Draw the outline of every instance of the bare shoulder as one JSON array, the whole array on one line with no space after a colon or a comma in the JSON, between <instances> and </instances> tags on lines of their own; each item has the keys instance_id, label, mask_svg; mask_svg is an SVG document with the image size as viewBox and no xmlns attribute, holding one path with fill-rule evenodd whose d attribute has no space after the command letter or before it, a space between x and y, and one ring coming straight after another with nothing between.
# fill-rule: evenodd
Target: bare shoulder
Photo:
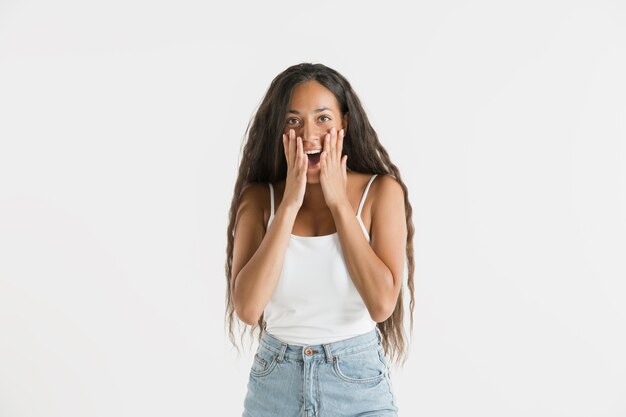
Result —
<instances>
[{"instance_id":1,"label":"bare shoulder","mask_svg":"<svg viewBox=\"0 0 626 417\"><path fill-rule=\"evenodd\" d=\"M241 201L245 201L256 204L261 205L263 204L265 200L269 201L269 187L267 183L253 182L244 185L242 192L242 196Z\"/></svg>"},{"instance_id":2,"label":"bare shoulder","mask_svg":"<svg viewBox=\"0 0 626 417\"><path fill-rule=\"evenodd\" d=\"M256 183L249 183L244 186L237 210L234 231L231 285L234 285L234 279L251 258L259 246L265 234L264 213L265 208L264 204L266 200L269 200L268 184Z\"/></svg>"},{"instance_id":3,"label":"bare shoulder","mask_svg":"<svg viewBox=\"0 0 626 417\"><path fill-rule=\"evenodd\" d=\"M381 222L387 225L398 223L396 227L404 227L405 219L405 198L403 189L401 184L393 175L386 174L377 176L371 186L373 195L371 205L371 210L372 226L381 226Z\"/></svg>"},{"instance_id":4,"label":"bare shoulder","mask_svg":"<svg viewBox=\"0 0 626 417\"><path fill-rule=\"evenodd\" d=\"M387 174L381 174L376 177L371 186L372 190L371 191L374 195L372 204L374 208L381 205L404 203L404 192L401 184L393 175Z\"/></svg>"},{"instance_id":5,"label":"bare shoulder","mask_svg":"<svg viewBox=\"0 0 626 417\"><path fill-rule=\"evenodd\" d=\"M370 173L367 173L351 171L347 173L348 175L347 185L348 189L352 189L355 194L361 195L370 180L374 174ZM386 174L378 174L371 184L368 193L368 195L374 196L376 187L381 177Z\"/></svg>"},{"instance_id":6,"label":"bare shoulder","mask_svg":"<svg viewBox=\"0 0 626 417\"><path fill-rule=\"evenodd\" d=\"M374 250L390 269L395 277L395 283L402 275L402 266L406 249L407 225L404 190L401 183L392 175L379 175L372 184L372 189L376 183L371 211L371 230L372 246Z\"/></svg>"},{"instance_id":7,"label":"bare shoulder","mask_svg":"<svg viewBox=\"0 0 626 417\"><path fill-rule=\"evenodd\" d=\"M255 183L249 183L244 186L238 208L238 218L240 214L249 217L253 217L255 222L260 222L264 228L269 216L269 206L270 204L269 187L267 183L253 182Z\"/></svg>"}]
</instances>

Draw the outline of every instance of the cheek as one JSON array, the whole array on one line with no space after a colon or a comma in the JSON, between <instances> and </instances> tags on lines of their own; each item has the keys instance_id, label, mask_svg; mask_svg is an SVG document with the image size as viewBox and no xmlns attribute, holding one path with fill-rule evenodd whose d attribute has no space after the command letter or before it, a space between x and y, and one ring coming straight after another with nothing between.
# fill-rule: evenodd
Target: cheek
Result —
<instances>
[{"instance_id":1,"label":"cheek","mask_svg":"<svg viewBox=\"0 0 626 417\"><path fill-rule=\"evenodd\" d=\"M342 127L341 123L335 123L329 126L328 126L325 132L326 133L331 134L331 130L333 126L334 127L337 133L337 135L342 128Z\"/></svg>"},{"instance_id":2,"label":"cheek","mask_svg":"<svg viewBox=\"0 0 626 417\"><path fill-rule=\"evenodd\" d=\"M287 133L291 130L293 129L295 133L301 130L302 126L301 124L287 124L284 129L284 132Z\"/></svg>"}]
</instances>

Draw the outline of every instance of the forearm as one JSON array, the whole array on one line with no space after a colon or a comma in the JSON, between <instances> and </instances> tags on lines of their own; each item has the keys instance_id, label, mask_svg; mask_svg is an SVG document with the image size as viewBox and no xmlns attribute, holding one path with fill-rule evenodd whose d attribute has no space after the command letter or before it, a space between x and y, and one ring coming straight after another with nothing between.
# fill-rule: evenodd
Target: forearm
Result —
<instances>
[{"instance_id":1,"label":"forearm","mask_svg":"<svg viewBox=\"0 0 626 417\"><path fill-rule=\"evenodd\" d=\"M393 276L390 270L376 254L364 236L359 223L353 212L353 208L348 204L336 207L331 209L337 230L347 268L354 284L365 304L370 314L375 321L384 320L390 303L394 303L394 289Z\"/></svg>"},{"instance_id":2,"label":"forearm","mask_svg":"<svg viewBox=\"0 0 626 417\"><path fill-rule=\"evenodd\" d=\"M243 321L251 325L257 322L265 307L269 301L276 287L283 265L286 250L298 210L288 207L279 207L261 243L255 253L241 270L234 281L233 300L238 317Z\"/></svg>"}]
</instances>

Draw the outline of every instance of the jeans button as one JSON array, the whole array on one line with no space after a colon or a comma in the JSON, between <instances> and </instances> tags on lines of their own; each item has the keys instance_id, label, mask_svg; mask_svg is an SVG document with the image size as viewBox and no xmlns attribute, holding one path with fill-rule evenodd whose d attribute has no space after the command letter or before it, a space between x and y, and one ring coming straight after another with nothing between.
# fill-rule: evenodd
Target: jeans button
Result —
<instances>
[{"instance_id":1,"label":"jeans button","mask_svg":"<svg viewBox=\"0 0 626 417\"><path fill-rule=\"evenodd\" d=\"M306 348L305 350L305 354L308 356L310 356L312 353L312 349L310 348Z\"/></svg>"}]
</instances>

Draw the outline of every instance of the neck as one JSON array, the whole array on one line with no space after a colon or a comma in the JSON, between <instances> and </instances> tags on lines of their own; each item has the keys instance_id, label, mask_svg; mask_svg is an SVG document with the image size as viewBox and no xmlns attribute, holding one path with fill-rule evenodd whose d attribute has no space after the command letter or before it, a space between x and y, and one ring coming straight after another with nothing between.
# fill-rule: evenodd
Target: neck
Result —
<instances>
[{"instance_id":1,"label":"neck","mask_svg":"<svg viewBox=\"0 0 626 417\"><path fill-rule=\"evenodd\" d=\"M327 208L322 188L320 183L307 183L303 202L302 207L306 209L323 209Z\"/></svg>"}]
</instances>

